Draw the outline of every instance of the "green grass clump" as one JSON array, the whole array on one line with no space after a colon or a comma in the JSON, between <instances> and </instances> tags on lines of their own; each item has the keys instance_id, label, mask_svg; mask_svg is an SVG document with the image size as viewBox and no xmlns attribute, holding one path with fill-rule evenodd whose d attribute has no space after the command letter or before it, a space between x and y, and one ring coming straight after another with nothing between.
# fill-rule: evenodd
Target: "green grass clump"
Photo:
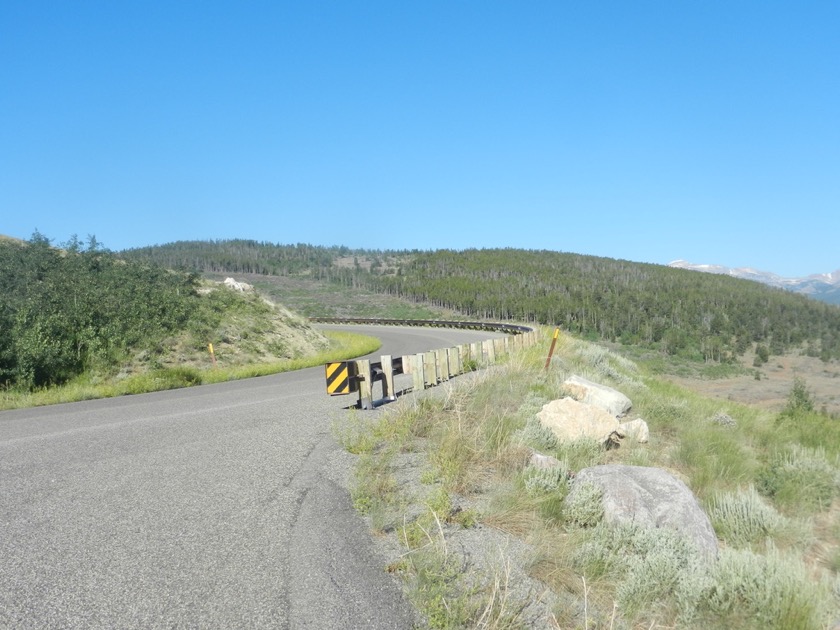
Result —
<instances>
[{"instance_id":1,"label":"green grass clump","mask_svg":"<svg viewBox=\"0 0 840 630\"><path fill-rule=\"evenodd\" d=\"M116 388L122 394L135 394L194 386L202 383L202 375L199 370L189 367L177 367L160 369L129 379Z\"/></svg>"},{"instance_id":2,"label":"green grass clump","mask_svg":"<svg viewBox=\"0 0 840 630\"><path fill-rule=\"evenodd\" d=\"M465 592L461 578L464 568L455 557L447 553L445 545L439 542L437 538L431 537L428 545L409 555L402 565L407 576L409 600L426 616L429 627L448 630L469 627L476 614L477 607L471 600L469 592Z\"/></svg>"}]
</instances>

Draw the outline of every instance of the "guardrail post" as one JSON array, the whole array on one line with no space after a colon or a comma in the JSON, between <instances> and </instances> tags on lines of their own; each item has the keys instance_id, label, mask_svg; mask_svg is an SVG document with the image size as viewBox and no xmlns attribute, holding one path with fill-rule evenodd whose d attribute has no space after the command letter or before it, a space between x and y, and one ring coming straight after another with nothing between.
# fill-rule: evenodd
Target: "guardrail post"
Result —
<instances>
[{"instance_id":1,"label":"guardrail post","mask_svg":"<svg viewBox=\"0 0 840 630\"><path fill-rule=\"evenodd\" d=\"M470 344L470 359L476 363L476 366L480 365L483 361L482 346L480 342L474 342Z\"/></svg>"},{"instance_id":2,"label":"guardrail post","mask_svg":"<svg viewBox=\"0 0 840 630\"><path fill-rule=\"evenodd\" d=\"M495 349L494 344L492 339L490 340L486 340L482 343L482 347L483 353L488 363L491 364L495 362Z\"/></svg>"},{"instance_id":3,"label":"guardrail post","mask_svg":"<svg viewBox=\"0 0 840 630\"><path fill-rule=\"evenodd\" d=\"M424 380L425 386L429 387L437 385L438 380L437 369L434 352L427 352L423 354L424 372Z\"/></svg>"},{"instance_id":4,"label":"guardrail post","mask_svg":"<svg viewBox=\"0 0 840 630\"><path fill-rule=\"evenodd\" d=\"M505 338L498 339L494 339L493 342L494 352L497 357L505 354L506 349Z\"/></svg>"},{"instance_id":5,"label":"guardrail post","mask_svg":"<svg viewBox=\"0 0 840 630\"><path fill-rule=\"evenodd\" d=\"M359 398L361 409L368 410L373 408L372 387L372 380L371 369L369 360L357 360L359 384Z\"/></svg>"},{"instance_id":6,"label":"guardrail post","mask_svg":"<svg viewBox=\"0 0 840 630\"><path fill-rule=\"evenodd\" d=\"M381 363L384 375L383 386L383 397L391 401L396 400L396 393L394 383L393 359L391 355L382 355L381 359Z\"/></svg>"},{"instance_id":7,"label":"guardrail post","mask_svg":"<svg viewBox=\"0 0 840 630\"><path fill-rule=\"evenodd\" d=\"M461 374L460 363L460 353L458 347L452 347L447 350L448 358L449 370L449 374L450 378Z\"/></svg>"},{"instance_id":8,"label":"guardrail post","mask_svg":"<svg viewBox=\"0 0 840 630\"><path fill-rule=\"evenodd\" d=\"M415 392L424 391L426 382L423 355L421 354L415 354L410 357L412 366L413 388Z\"/></svg>"},{"instance_id":9,"label":"guardrail post","mask_svg":"<svg viewBox=\"0 0 840 630\"><path fill-rule=\"evenodd\" d=\"M438 382L449 381L448 357L445 349L436 349L434 353L437 372Z\"/></svg>"},{"instance_id":10,"label":"guardrail post","mask_svg":"<svg viewBox=\"0 0 840 630\"><path fill-rule=\"evenodd\" d=\"M470 357L470 346L466 344L462 344L458 347L459 350L460 373L464 373L465 369Z\"/></svg>"}]
</instances>

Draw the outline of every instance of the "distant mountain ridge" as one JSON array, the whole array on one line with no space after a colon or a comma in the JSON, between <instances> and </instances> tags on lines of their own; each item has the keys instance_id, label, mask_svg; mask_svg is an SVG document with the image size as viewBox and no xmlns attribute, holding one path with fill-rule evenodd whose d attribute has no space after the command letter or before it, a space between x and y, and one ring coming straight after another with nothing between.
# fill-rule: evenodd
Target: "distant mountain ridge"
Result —
<instances>
[{"instance_id":1,"label":"distant mountain ridge","mask_svg":"<svg viewBox=\"0 0 840 630\"><path fill-rule=\"evenodd\" d=\"M733 268L719 265L699 264L694 264L684 260L676 260L669 263L669 267L726 275L739 278L751 280L771 286L806 295L812 298L832 304L840 304L840 269L831 273L813 274L803 278L786 278L770 272L757 270L749 267Z\"/></svg>"}]
</instances>

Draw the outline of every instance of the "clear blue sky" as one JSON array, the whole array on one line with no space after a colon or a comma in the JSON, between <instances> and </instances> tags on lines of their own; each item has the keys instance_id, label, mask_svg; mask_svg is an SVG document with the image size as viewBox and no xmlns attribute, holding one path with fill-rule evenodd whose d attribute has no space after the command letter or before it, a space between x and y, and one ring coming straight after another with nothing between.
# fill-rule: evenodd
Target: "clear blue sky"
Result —
<instances>
[{"instance_id":1,"label":"clear blue sky","mask_svg":"<svg viewBox=\"0 0 840 630\"><path fill-rule=\"evenodd\" d=\"M189 239L238 238L376 248L518 247L555 250L665 264L674 259L759 268L791 277L840 269L840 2L712 1L393 2L45 1L3 0L0 9L0 233L27 239L35 229L58 242L92 234L111 250Z\"/></svg>"}]
</instances>

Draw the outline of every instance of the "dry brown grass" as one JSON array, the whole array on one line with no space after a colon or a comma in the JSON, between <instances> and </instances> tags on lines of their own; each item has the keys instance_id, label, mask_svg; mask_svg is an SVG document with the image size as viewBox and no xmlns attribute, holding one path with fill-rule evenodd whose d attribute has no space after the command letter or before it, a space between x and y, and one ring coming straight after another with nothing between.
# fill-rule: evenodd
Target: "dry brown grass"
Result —
<instances>
[{"instance_id":1,"label":"dry brown grass","mask_svg":"<svg viewBox=\"0 0 840 630\"><path fill-rule=\"evenodd\" d=\"M796 378L803 379L811 392L817 409L824 409L830 414L840 414L840 362L833 360L826 363L817 358L794 354L783 356L771 356L769 362L758 369L761 377L758 381L753 374L741 375L723 379L712 380L671 376L664 377L704 396L728 400L776 412L784 408ZM743 366L752 368L753 355L748 355L743 358Z\"/></svg>"}]
</instances>

